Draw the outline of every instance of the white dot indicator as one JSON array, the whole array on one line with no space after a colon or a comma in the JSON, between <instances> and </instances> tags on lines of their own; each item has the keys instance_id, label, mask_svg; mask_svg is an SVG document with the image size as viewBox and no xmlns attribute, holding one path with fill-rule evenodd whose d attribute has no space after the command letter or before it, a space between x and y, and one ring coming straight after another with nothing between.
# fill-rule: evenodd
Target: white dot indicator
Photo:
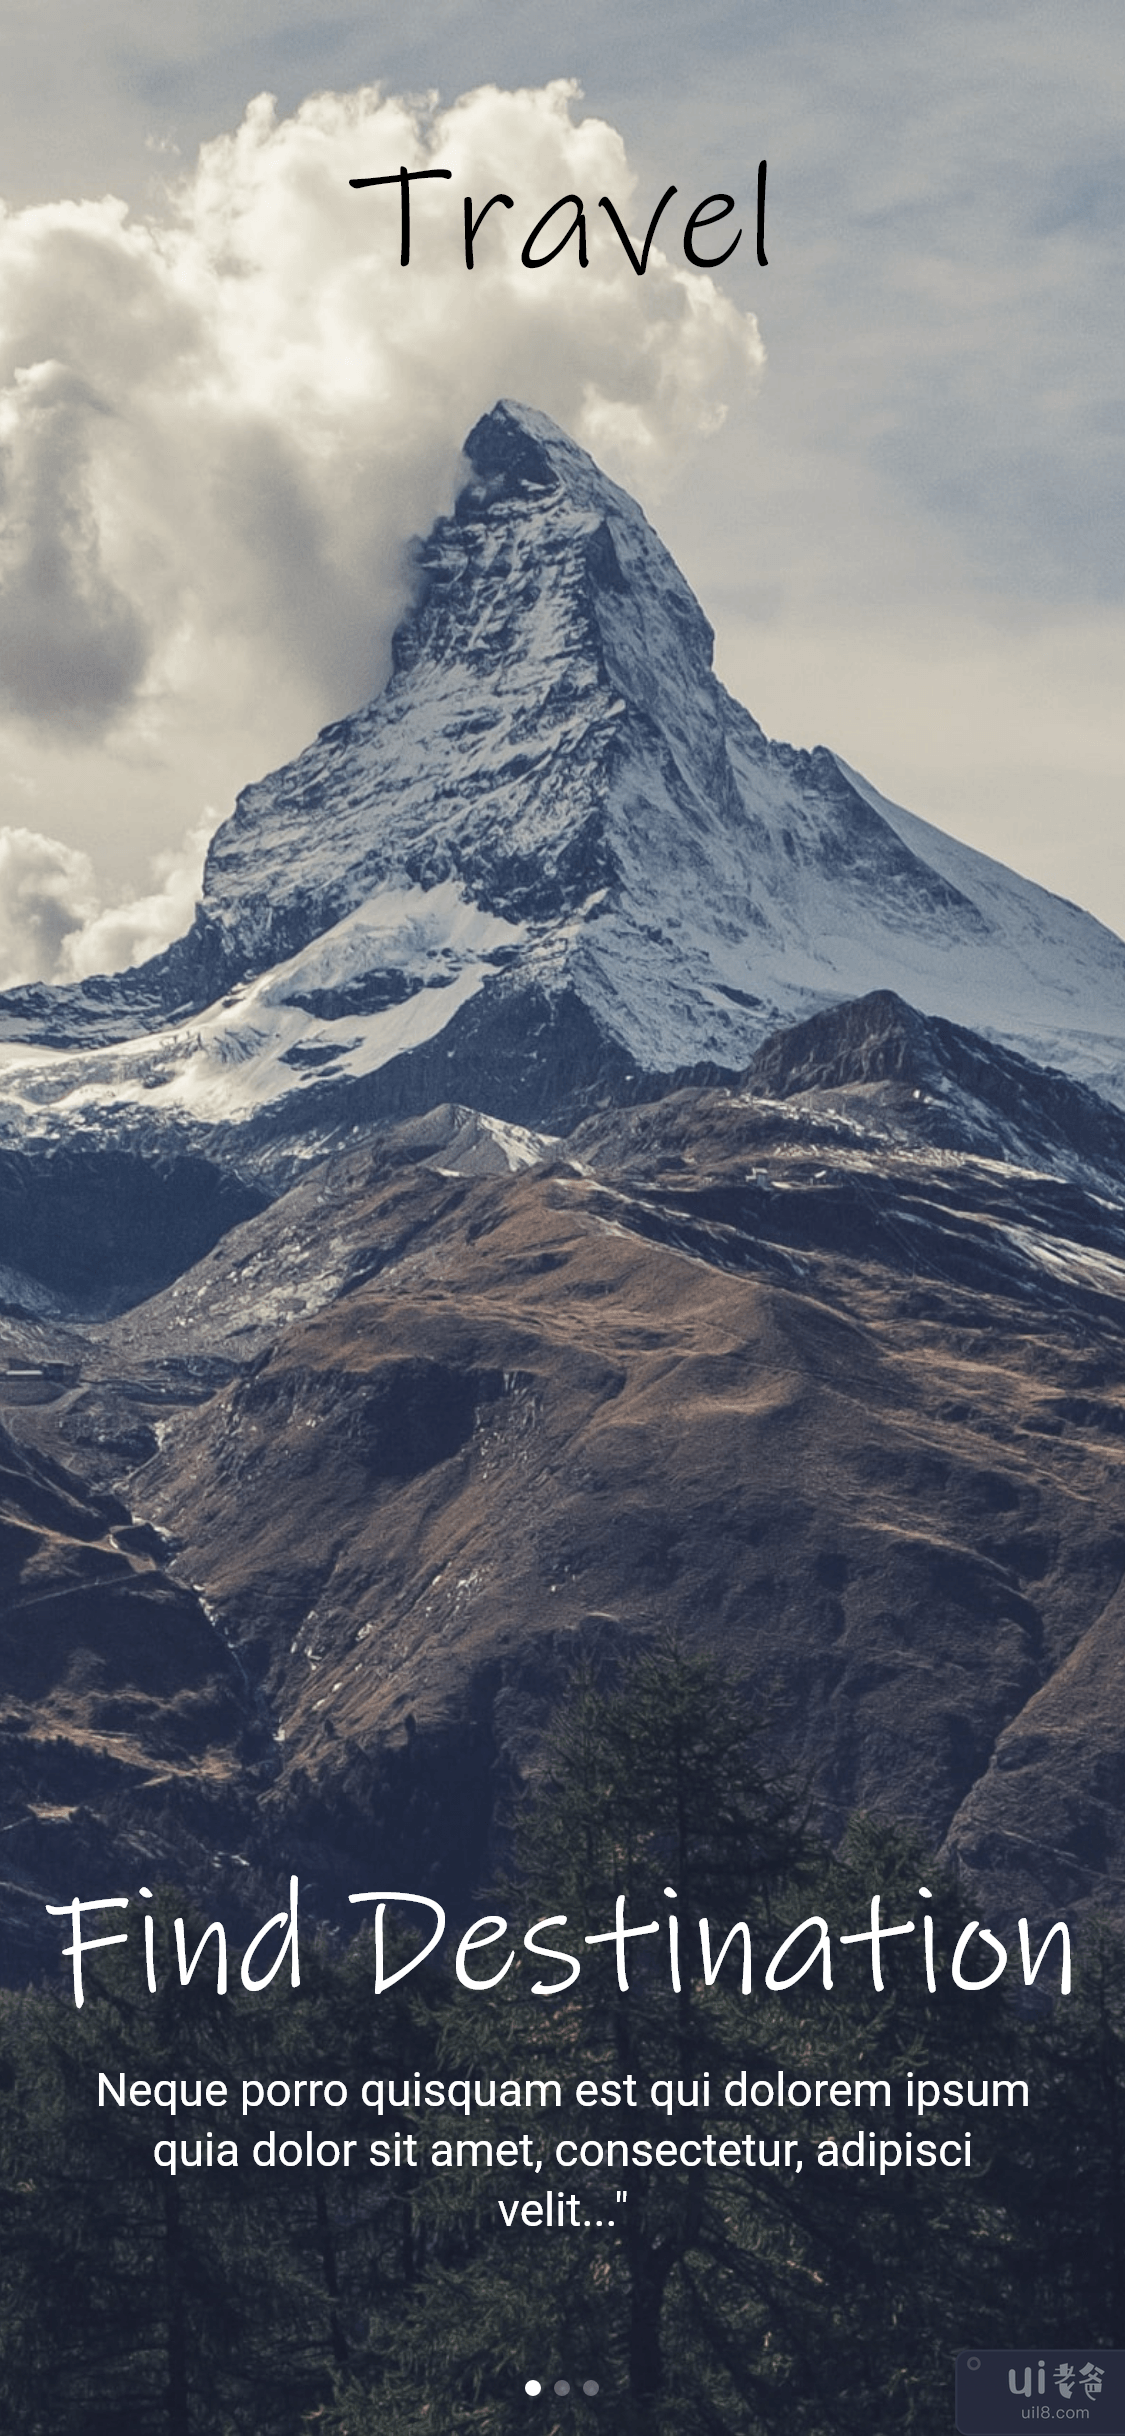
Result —
<instances>
[{"instance_id":1,"label":"white dot indicator","mask_svg":"<svg viewBox=\"0 0 1125 2436\"><path fill-rule=\"evenodd\" d=\"M541 2382L533 2378L526 2381L524 2391L530 2396L537 2396L541 2394L542 2388Z\"/></svg>"}]
</instances>

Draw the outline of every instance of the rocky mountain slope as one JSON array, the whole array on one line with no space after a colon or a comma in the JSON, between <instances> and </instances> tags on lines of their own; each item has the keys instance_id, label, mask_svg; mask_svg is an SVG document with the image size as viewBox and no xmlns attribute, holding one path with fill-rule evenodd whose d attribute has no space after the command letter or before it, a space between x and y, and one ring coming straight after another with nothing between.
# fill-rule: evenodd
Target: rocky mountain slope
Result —
<instances>
[{"instance_id":1,"label":"rocky mountain slope","mask_svg":"<svg viewBox=\"0 0 1125 2436\"><path fill-rule=\"evenodd\" d=\"M195 1593L173 1580L162 1565L163 1543L113 1494L91 1491L70 1471L26 1447L0 1426L0 1743L3 1771L0 1901L4 1981L20 1980L59 1945L41 1908L46 1900L69 1901L72 1895L130 1891L151 1876L190 1878L200 1893L221 1894L240 1914L247 1896L242 1838L254 1808L252 1790L265 1739L248 1680Z\"/></svg>"},{"instance_id":2,"label":"rocky mountain slope","mask_svg":"<svg viewBox=\"0 0 1125 2436\"><path fill-rule=\"evenodd\" d=\"M446 1106L320 1165L144 1305L87 1329L7 1419L36 1450L125 1495L188 1600L163 1663L190 1678L201 1613L243 1734L220 1841L260 1873L288 1854L320 1915L335 1920L375 1850L395 1881L466 1900L503 1846L503 1820L579 1650L607 1665L667 1625L713 1643L752 1682L831 1834L857 1804L916 1820L964 1866L989 1911L1125 1906L1119 1792L1125 1351L1125 1141L1116 1115L1083 1151L1092 1095L880 993L769 1042L741 1083L599 1112L561 1142ZM118 1786L114 1816L143 1850L149 1814ZM195 1814L163 1768L162 1817ZM1054 1169L1029 1147L1053 1127Z\"/></svg>"}]
</instances>

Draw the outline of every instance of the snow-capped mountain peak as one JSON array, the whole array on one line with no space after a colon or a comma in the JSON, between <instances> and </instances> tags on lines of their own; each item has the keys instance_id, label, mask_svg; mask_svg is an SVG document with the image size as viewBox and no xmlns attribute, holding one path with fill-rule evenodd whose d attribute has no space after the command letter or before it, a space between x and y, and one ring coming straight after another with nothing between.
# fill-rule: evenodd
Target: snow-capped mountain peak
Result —
<instances>
[{"instance_id":1,"label":"snow-capped mountain peak","mask_svg":"<svg viewBox=\"0 0 1125 2436\"><path fill-rule=\"evenodd\" d=\"M160 1119L321 1139L327 1127L458 1098L519 1122L559 1124L593 1093L635 1091L700 1064L739 1072L769 1031L872 989L885 989L1125 1097L1125 946L1091 918L893 806L828 752L772 743L713 676L711 627L640 508L543 414L505 401L469 433L465 487L418 551L415 603L397 633L388 685L355 715L332 724L291 764L246 788L210 846L201 905L189 937L138 971L66 989L17 990L0 1002L12 1126Z\"/></svg>"}]
</instances>

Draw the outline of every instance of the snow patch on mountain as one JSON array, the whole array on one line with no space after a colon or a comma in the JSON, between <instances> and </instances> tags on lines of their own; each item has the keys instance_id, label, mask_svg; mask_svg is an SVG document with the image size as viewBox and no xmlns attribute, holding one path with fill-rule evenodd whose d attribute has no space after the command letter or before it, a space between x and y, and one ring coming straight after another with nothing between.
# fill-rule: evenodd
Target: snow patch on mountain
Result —
<instances>
[{"instance_id":1,"label":"snow patch on mountain","mask_svg":"<svg viewBox=\"0 0 1125 2436\"><path fill-rule=\"evenodd\" d=\"M976 904L1004 956L995 976L993 1006L990 1016L977 978L980 1012L927 1003L927 1010L966 1022L1045 1064L1060 1066L1125 1104L1125 1062L1120 1000L1125 982L1125 946L1115 934L1078 906L1045 890L888 799L837 755L836 763L852 786L919 857Z\"/></svg>"},{"instance_id":2,"label":"snow patch on mountain","mask_svg":"<svg viewBox=\"0 0 1125 2436\"><path fill-rule=\"evenodd\" d=\"M383 887L307 948L226 997L192 1024L80 1055L2 1048L7 1094L29 1114L44 1108L79 1122L84 1114L132 1103L149 1111L174 1111L208 1124L237 1122L278 1098L306 1091L327 1075L360 1077L442 1030L454 1011L480 990L499 956L514 952L525 930L468 902L458 884L448 880L428 890L413 884ZM364 1006L364 995L376 982L382 1004Z\"/></svg>"}]
</instances>

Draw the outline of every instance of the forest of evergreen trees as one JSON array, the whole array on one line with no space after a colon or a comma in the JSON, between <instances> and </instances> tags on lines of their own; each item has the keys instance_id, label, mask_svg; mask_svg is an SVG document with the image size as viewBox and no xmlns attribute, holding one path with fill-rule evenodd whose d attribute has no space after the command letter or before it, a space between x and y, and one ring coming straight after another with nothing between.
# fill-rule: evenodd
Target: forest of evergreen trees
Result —
<instances>
[{"instance_id":1,"label":"forest of evergreen trees","mask_svg":"<svg viewBox=\"0 0 1125 2436\"><path fill-rule=\"evenodd\" d=\"M132 1957L95 1957L80 2011L65 1986L0 1999L0 2422L27 2436L407 2436L407 2431L608 2431L624 2436L944 2436L953 2423L953 2353L964 2345L1125 2344L1125 1960L1108 1930L1086 1934L1071 1996L1027 2011L1012 1979L976 1995L953 1986L948 1960L966 1905L907 1833L860 1820L838 1856L819 1845L733 1685L711 1663L669 1646L610 1688L579 1684L513 1838L511 1878L480 1904L514 1921L566 1915L562 1947L607 1924L623 1892L630 1920L668 1919L670 1886L685 1927L679 1991L672 1985L666 1936L632 1946L625 1992L608 1951L556 2000L533 1999L534 1958L470 1995L439 1962L378 1993L371 1930L339 1952L305 1946L299 1992L280 1975L264 1994L216 1993L212 1942L186 1990L164 1976L152 1996ZM915 1937L884 1947L885 1990L877 1994L862 1946L827 1994L816 1971L771 1994L757 1964L803 1916L862 1926L880 1890L887 1920L917 1917L920 1885L933 1890L938 1992L930 1994ZM658 2141L704 2130L720 2140L799 2138L804 2167L555 2168L558 2137ZM97 2101L98 2073L148 2082L335 2079L349 2094L332 2106L188 2106L179 2115ZM382 2121L359 2097L365 2081L452 2076L561 2085L562 2107L530 2101L465 2116L398 2104ZM817 2148L865 2130L974 2141L968 2170L821 2168ZM727 2083L787 2077L890 2080L892 2109L726 2107ZM1030 2105L909 2118L903 2093L908 2074L1027 2080ZM756 1963L752 1993L742 1993L740 1939L707 1987L693 1924L747 1922ZM653 2080L709 2078L712 2106L671 2120L648 2096ZM579 2222L559 2230L520 2221L548 2187L580 2194ZM626 2111L575 2107L576 2083L630 2078L638 2102ZM235 2142L238 2165L160 2167L153 2146L169 2136L204 2156ZM312 2166L254 2166L251 2151L273 2129L278 2140L312 2140ZM432 2163L435 2139L492 2140L472 2171ZM501 1967L506 1945L473 1954L480 1980ZM163 1894L161 1931L185 1907ZM386 2165L367 2161L377 2138L391 2144Z\"/></svg>"}]
</instances>

